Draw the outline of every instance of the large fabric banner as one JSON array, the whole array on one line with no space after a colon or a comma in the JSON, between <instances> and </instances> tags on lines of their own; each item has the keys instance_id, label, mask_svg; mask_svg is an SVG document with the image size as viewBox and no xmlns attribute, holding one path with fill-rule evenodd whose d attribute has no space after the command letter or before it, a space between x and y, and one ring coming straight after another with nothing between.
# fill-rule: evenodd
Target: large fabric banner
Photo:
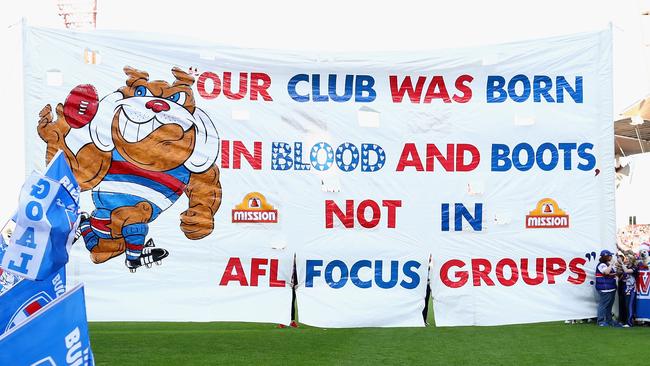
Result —
<instances>
[{"instance_id":1,"label":"large fabric banner","mask_svg":"<svg viewBox=\"0 0 650 366\"><path fill-rule=\"evenodd\" d=\"M437 325L488 325L590 317L597 311L592 283L597 251L614 245L614 167L611 80L611 31L604 31L477 48L406 53L325 54L232 48L184 38L111 32L80 33L26 27L24 36L27 169L41 167L61 149L82 188L80 238L71 253L69 281L85 282L90 320L233 320L290 323L292 286L296 289L300 321L323 327L384 326L421 326L426 285L431 283Z\"/></svg>"}]
</instances>

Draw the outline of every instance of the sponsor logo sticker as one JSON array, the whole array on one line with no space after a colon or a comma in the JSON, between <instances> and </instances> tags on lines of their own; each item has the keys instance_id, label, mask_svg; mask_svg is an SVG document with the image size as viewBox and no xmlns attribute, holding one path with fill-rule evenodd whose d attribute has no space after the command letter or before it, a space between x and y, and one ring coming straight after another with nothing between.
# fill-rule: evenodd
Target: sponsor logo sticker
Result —
<instances>
[{"instance_id":1,"label":"sponsor logo sticker","mask_svg":"<svg viewBox=\"0 0 650 366\"><path fill-rule=\"evenodd\" d=\"M526 215L526 228L569 228L569 215L559 207L556 201L550 198L544 198L538 202L536 208L529 212L529 215Z\"/></svg>"},{"instance_id":2,"label":"sponsor logo sticker","mask_svg":"<svg viewBox=\"0 0 650 366\"><path fill-rule=\"evenodd\" d=\"M240 204L236 205L232 212L232 223L278 223L278 212L272 205L268 203L264 195L258 192L250 192L245 196Z\"/></svg>"}]
</instances>

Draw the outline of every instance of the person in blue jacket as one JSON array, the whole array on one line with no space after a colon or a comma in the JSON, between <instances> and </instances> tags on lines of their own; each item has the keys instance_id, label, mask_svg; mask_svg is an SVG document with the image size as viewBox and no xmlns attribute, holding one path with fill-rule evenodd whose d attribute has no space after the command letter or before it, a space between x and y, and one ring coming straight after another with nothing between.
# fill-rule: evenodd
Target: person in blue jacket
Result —
<instances>
[{"instance_id":1,"label":"person in blue jacket","mask_svg":"<svg viewBox=\"0 0 650 366\"><path fill-rule=\"evenodd\" d=\"M621 326L618 322L614 322L612 318L612 307L614 303L617 288L616 269L615 264L612 260L613 253L606 249L601 251L598 265L597 265L595 274L596 278L595 286L599 296L599 300L597 316L597 322L598 326L606 326L610 325L615 326Z\"/></svg>"}]
</instances>

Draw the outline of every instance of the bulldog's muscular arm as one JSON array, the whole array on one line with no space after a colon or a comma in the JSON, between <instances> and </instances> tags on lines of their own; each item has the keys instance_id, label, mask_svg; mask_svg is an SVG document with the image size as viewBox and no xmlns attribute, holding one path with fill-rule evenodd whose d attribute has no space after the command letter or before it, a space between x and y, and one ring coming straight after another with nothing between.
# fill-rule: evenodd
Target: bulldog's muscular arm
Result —
<instances>
[{"instance_id":1,"label":"bulldog's muscular arm","mask_svg":"<svg viewBox=\"0 0 650 366\"><path fill-rule=\"evenodd\" d=\"M213 231L214 225L214 216L221 204L222 194L221 184L219 180L219 169L214 164L211 168L204 172L198 174L192 173L185 192L189 199L189 208L181 214L181 222L180 226L186 237L193 240L200 239L208 235Z\"/></svg>"},{"instance_id":2,"label":"bulldog's muscular arm","mask_svg":"<svg viewBox=\"0 0 650 366\"><path fill-rule=\"evenodd\" d=\"M46 164L51 160L58 150L62 150L83 192L91 189L101 181L110 167L111 157L111 152L105 152L98 149L94 144L90 143L85 145L78 151L76 155L69 149L65 142L65 137L69 132L71 128L65 119L63 112L63 105L59 103L56 108L57 119L53 121L51 107L48 103L39 113L39 120L37 130L41 139L47 143Z\"/></svg>"}]
</instances>

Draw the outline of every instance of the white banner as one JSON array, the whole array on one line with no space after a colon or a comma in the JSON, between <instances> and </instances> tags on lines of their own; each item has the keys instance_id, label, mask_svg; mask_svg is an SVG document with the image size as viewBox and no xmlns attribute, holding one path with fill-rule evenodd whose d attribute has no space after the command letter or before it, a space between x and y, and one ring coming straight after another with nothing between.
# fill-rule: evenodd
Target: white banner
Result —
<instances>
[{"instance_id":1,"label":"white banner","mask_svg":"<svg viewBox=\"0 0 650 366\"><path fill-rule=\"evenodd\" d=\"M326 239L329 244L316 241L305 246L297 255L297 273L299 281L297 298L300 320L308 324L325 327L374 326L423 326L424 322L422 317L428 270L428 255L406 237L402 237L399 241L372 231L362 237L353 232L342 233L332 235Z\"/></svg>"},{"instance_id":2,"label":"white banner","mask_svg":"<svg viewBox=\"0 0 650 366\"><path fill-rule=\"evenodd\" d=\"M70 280L86 283L89 320L231 320L289 323L294 256L297 273L297 300L301 322L326 327L379 326L421 326L430 254L432 262L430 277L437 325L487 325L581 318L595 315L592 278L598 250L614 244L614 168L611 81L611 31L605 31L470 49L404 53L326 54L237 49L193 40L109 32L82 33L25 28L26 145L28 169L40 167L59 149L63 150L82 187L82 208L89 213L79 226L83 237L72 249Z\"/></svg>"}]
</instances>

